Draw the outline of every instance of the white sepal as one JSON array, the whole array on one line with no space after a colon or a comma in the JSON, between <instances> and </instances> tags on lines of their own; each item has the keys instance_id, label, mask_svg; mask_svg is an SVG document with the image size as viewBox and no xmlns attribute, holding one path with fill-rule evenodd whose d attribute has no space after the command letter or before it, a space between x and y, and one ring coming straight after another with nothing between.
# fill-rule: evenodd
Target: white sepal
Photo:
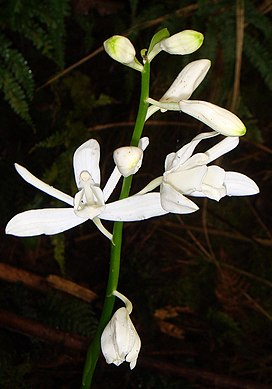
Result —
<instances>
[{"instance_id":1,"label":"white sepal","mask_svg":"<svg viewBox=\"0 0 272 389\"><path fill-rule=\"evenodd\" d=\"M27 182L35 187L51 196L56 198L70 205L73 205L73 197L70 196L55 188L54 187L47 184L36 177L25 168L20 165L16 163L15 162L15 167L20 176Z\"/></svg>"},{"instance_id":2,"label":"white sepal","mask_svg":"<svg viewBox=\"0 0 272 389\"><path fill-rule=\"evenodd\" d=\"M105 202L107 201L110 196L117 185L122 175L121 174L117 167L116 165L110 176L103 190L104 198Z\"/></svg>"},{"instance_id":3,"label":"white sepal","mask_svg":"<svg viewBox=\"0 0 272 389\"><path fill-rule=\"evenodd\" d=\"M211 103L205 101L193 100L187 101L180 101L179 106L181 111L190 115L194 117L202 122L214 130L223 135L228 136L241 136L245 134L246 130L245 126L241 120L237 116L231 112L223 108Z\"/></svg>"},{"instance_id":4,"label":"white sepal","mask_svg":"<svg viewBox=\"0 0 272 389\"><path fill-rule=\"evenodd\" d=\"M160 193L148 193L143 195L136 195L120 200L107 204L106 203L105 209L101 215L100 214L100 219L116 221L138 221L161 215L168 213L167 211L162 208L160 201Z\"/></svg>"},{"instance_id":5,"label":"white sepal","mask_svg":"<svg viewBox=\"0 0 272 389\"><path fill-rule=\"evenodd\" d=\"M43 234L50 235L59 233L65 231L78 225L88 220L88 218L81 218L75 215L73 208L52 208L46 209L31 210L20 213L13 217L9 222L6 227L6 234L9 234L21 237L26 237L35 236Z\"/></svg>"},{"instance_id":6,"label":"white sepal","mask_svg":"<svg viewBox=\"0 0 272 389\"><path fill-rule=\"evenodd\" d=\"M184 196L176 190L171 186L164 182L161 186L161 202L163 209L168 212L173 213L182 214L186 214L194 212L198 210L199 208L196 204Z\"/></svg>"},{"instance_id":7,"label":"white sepal","mask_svg":"<svg viewBox=\"0 0 272 389\"><path fill-rule=\"evenodd\" d=\"M254 195L258 193L259 193L259 189L255 182L251 179L245 175L237 172L226 172L225 180L225 184L228 197L229 196L237 196Z\"/></svg>"}]
</instances>

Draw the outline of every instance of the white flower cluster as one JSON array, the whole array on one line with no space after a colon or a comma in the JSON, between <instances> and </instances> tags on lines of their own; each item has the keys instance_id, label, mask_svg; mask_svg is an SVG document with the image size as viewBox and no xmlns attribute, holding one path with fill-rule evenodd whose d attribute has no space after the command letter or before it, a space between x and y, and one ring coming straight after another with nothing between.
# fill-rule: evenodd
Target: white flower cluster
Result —
<instances>
[{"instance_id":1,"label":"white flower cluster","mask_svg":"<svg viewBox=\"0 0 272 389\"><path fill-rule=\"evenodd\" d=\"M237 116L225 109L205 101L189 100L192 94L205 77L210 67L210 60L201 59L190 63L182 70L173 83L160 100L146 99L150 103L145 120L158 111L177 110L191 115L210 127L213 131L199 134L177 151L166 156L164 171L161 176L154 179L141 191L127 198L111 202L107 202L122 175L126 177L136 173L141 167L144 152L149 142L147 137L141 139L137 147L133 146L122 147L114 151L113 156L115 167L104 188L100 188L100 146L95 139L88 140L75 151L73 161L74 174L78 192L72 197L38 179L22 166L15 164L16 169L23 179L40 190L68 204L68 208L51 208L28 210L13 217L6 226L6 233L18 236L33 236L43 234L49 235L59 233L91 220L107 238L112 239L112 235L103 225L101 220L131 222L171 213L185 214L197 211L199 207L186 196L205 197L218 201L225 196L240 196L257 194L259 190L255 182L241 173L227 171L216 165L210 165L213 161L237 147L239 142L239 137L245 133L245 126ZM140 339L130 319L132 305L122 294L116 293L125 303L127 308L120 308L114 315L102 334L101 345L107 362L118 365L124 361L129 361L131 369L135 366L140 348ZM186 30L169 37L169 33L164 30L155 35L148 51L142 50L143 63L150 61L161 51L182 55L191 53L199 48L203 41L203 35L195 31ZM135 50L129 39L121 36L113 36L104 43L105 50L113 59L141 72L144 66L136 59ZM207 151L193 154L199 143L220 134L225 136ZM158 191L153 190L159 187Z\"/></svg>"}]
</instances>

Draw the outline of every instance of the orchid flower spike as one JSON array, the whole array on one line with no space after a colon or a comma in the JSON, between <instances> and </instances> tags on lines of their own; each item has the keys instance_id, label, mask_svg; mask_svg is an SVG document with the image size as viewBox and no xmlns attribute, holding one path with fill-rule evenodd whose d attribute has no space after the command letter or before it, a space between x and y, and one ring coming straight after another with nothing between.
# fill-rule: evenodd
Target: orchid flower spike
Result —
<instances>
[{"instance_id":1,"label":"orchid flower spike","mask_svg":"<svg viewBox=\"0 0 272 389\"><path fill-rule=\"evenodd\" d=\"M96 140L91 139L84 143L75 151L73 160L75 180L78 190L74 198L47 184L37 178L22 166L15 164L16 169L23 179L38 189L64 202L70 206L69 208L50 208L31 210L23 212L13 217L6 226L6 233L20 237L33 236L43 234L50 235L62 232L81 224L90 219L105 236L112 240L111 232L107 231L101 222L101 219L115 221L137 221L160 215L167 213L161 206L158 194L147 194L144 196L133 196L110 203L106 203L121 177L121 174L116 167L105 185L103 192L100 187L100 170L99 166L100 154L100 146ZM144 149L142 145L148 143L148 138L143 138L138 144Z\"/></svg>"},{"instance_id":2,"label":"orchid flower spike","mask_svg":"<svg viewBox=\"0 0 272 389\"><path fill-rule=\"evenodd\" d=\"M130 363L130 370L135 367L141 346L141 341L137 332L130 318L130 315L132 311L132 304L125 296L115 290L112 294L120 298L125 303L126 307L119 308L114 314L102 333L101 340L101 350L108 364L114 363L117 367L125 361Z\"/></svg>"},{"instance_id":3,"label":"orchid flower spike","mask_svg":"<svg viewBox=\"0 0 272 389\"><path fill-rule=\"evenodd\" d=\"M148 109L146 120L153 114L160 109L162 113L168 110L181 111L194 117L221 134L227 136L241 136L245 134L246 128L244 124L236 115L229 111L214 104L205 101L195 100L189 100L192 94L206 76L211 64L209 60L205 59L201 59L190 63L181 71L171 86L159 101L149 98L146 101L152 104Z\"/></svg>"},{"instance_id":4,"label":"orchid flower spike","mask_svg":"<svg viewBox=\"0 0 272 389\"><path fill-rule=\"evenodd\" d=\"M253 195L259 193L259 189L255 182L245 175L235 172L227 172L217 165L206 166L211 162L235 148L239 142L239 137L227 137L211 148L204 153L199 153L192 155L194 150L201 140L207 139L217 135L216 131L197 135L191 142L182 147L178 152L167 155L165 162L165 171L162 177L157 178L147 185L140 193L145 193L160 185L161 202L162 206L166 211L174 213L188 213L198 209L197 205L184 196L187 195L198 197L206 197L218 201L225 196L240 196Z\"/></svg>"},{"instance_id":5,"label":"orchid flower spike","mask_svg":"<svg viewBox=\"0 0 272 389\"><path fill-rule=\"evenodd\" d=\"M135 48L129 39L123 36L115 35L108 39L104 43L104 48L108 55L115 60L138 71L142 72L144 66L137 60Z\"/></svg>"},{"instance_id":6,"label":"orchid flower spike","mask_svg":"<svg viewBox=\"0 0 272 389\"><path fill-rule=\"evenodd\" d=\"M181 55L191 54L197 50L202 45L204 38L203 34L199 32L192 30L184 30L162 40L155 45L152 50L148 54L147 56L149 63L159 52L164 51L170 54Z\"/></svg>"}]
</instances>

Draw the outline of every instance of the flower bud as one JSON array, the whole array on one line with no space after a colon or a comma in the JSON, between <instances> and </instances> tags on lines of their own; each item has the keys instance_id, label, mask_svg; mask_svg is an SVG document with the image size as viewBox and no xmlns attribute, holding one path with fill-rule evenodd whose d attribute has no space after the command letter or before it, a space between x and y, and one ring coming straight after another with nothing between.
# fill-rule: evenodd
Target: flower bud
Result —
<instances>
[{"instance_id":1,"label":"flower bud","mask_svg":"<svg viewBox=\"0 0 272 389\"><path fill-rule=\"evenodd\" d=\"M130 363L130 370L135 367L141 346L141 341L131 320L129 314L130 312L128 308L122 307L117 310L103 331L101 338L101 346L102 352L108 364L112 363L118 366L125 361Z\"/></svg>"},{"instance_id":2,"label":"flower bud","mask_svg":"<svg viewBox=\"0 0 272 389\"><path fill-rule=\"evenodd\" d=\"M131 175L136 173L140 168L142 163L143 155L143 150L138 147L130 146L126 146L128 147L122 147L115 150L113 154L113 158L116 165L120 173L125 177L127 177Z\"/></svg>"},{"instance_id":3,"label":"flower bud","mask_svg":"<svg viewBox=\"0 0 272 389\"><path fill-rule=\"evenodd\" d=\"M217 132L223 135L228 136L243 136L246 132L246 128L243 122L234 114L228 110L211 103L205 101L191 100L187 100L179 102L179 106L181 111L190 115L201 121L208 126Z\"/></svg>"},{"instance_id":4,"label":"flower bud","mask_svg":"<svg viewBox=\"0 0 272 389\"><path fill-rule=\"evenodd\" d=\"M125 65L136 69L137 70L142 71L143 66L139 63L135 56L136 52L134 47L129 39L123 36L115 35L108 39L104 43L104 48L108 55L115 60Z\"/></svg>"},{"instance_id":5,"label":"flower bud","mask_svg":"<svg viewBox=\"0 0 272 389\"><path fill-rule=\"evenodd\" d=\"M139 140L138 147L134 146L121 147L115 150L113 154L113 158L119 172L119 173L125 177L127 177L133 174L137 173L141 166L143 157L143 152L147 147L149 143L149 137L144 137Z\"/></svg>"},{"instance_id":6,"label":"flower bud","mask_svg":"<svg viewBox=\"0 0 272 389\"><path fill-rule=\"evenodd\" d=\"M198 49L202 45L204 38L203 34L199 32L192 30L184 30L167 38L160 42L160 48L170 54L174 54L183 55L192 53Z\"/></svg>"},{"instance_id":7,"label":"flower bud","mask_svg":"<svg viewBox=\"0 0 272 389\"><path fill-rule=\"evenodd\" d=\"M162 97L159 101L169 101L178 102L182 100L186 100L190 98L192 94L203 80L205 77L211 65L211 61L207 59L201 59L188 63L182 70L178 75L170 87Z\"/></svg>"}]
</instances>

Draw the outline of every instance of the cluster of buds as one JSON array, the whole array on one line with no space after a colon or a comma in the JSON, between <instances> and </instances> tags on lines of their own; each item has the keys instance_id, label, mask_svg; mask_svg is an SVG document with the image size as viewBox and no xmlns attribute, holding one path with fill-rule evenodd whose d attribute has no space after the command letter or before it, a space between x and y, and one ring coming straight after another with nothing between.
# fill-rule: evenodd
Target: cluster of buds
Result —
<instances>
[{"instance_id":1,"label":"cluster of buds","mask_svg":"<svg viewBox=\"0 0 272 389\"><path fill-rule=\"evenodd\" d=\"M170 54L184 55L192 53L198 49L202 45L204 38L202 34L193 30L185 30L176 34L169 36L167 29L163 29L156 34L154 36L147 53L145 49L141 51L144 61L148 60L150 62L159 52L164 51ZM143 70L143 65L136 59L136 51L133 45L129 39L123 36L115 35L105 41L104 46L105 50L110 57L119 62L136 70L141 71Z\"/></svg>"}]
</instances>

